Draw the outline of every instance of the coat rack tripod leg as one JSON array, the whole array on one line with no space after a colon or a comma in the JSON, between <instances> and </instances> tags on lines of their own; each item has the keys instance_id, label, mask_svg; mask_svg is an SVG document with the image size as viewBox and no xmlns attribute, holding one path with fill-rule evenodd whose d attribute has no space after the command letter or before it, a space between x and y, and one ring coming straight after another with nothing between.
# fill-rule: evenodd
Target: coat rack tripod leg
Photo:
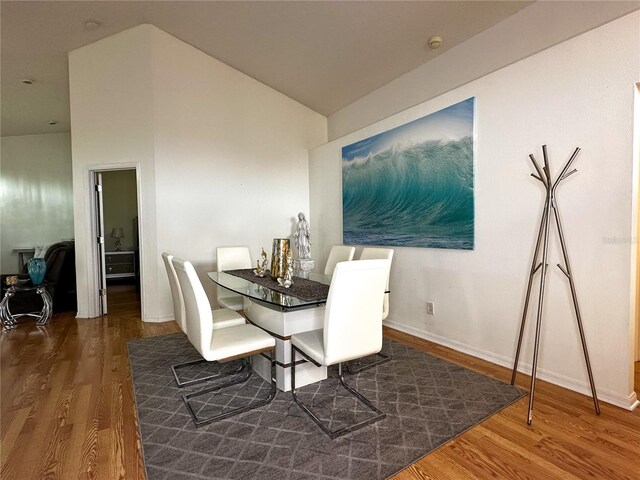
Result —
<instances>
[{"instance_id":1,"label":"coat rack tripod leg","mask_svg":"<svg viewBox=\"0 0 640 480\"><path fill-rule=\"evenodd\" d=\"M523 311L520 328L519 335L511 380L511 385L515 385L518 364L525 327L534 276L541 265L537 263L545 221L547 210L546 212L546 204L541 217L537 240L532 262Z\"/></svg>"},{"instance_id":2,"label":"coat rack tripod leg","mask_svg":"<svg viewBox=\"0 0 640 480\"><path fill-rule=\"evenodd\" d=\"M589 379L595 411L599 416L600 410L592 371L582 321L579 306L577 299L577 295L569 260L563 231L557 205L554 200L552 205L563 255L565 266L564 269L559 263L558 266L565 275L568 278L579 331Z\"/></svg>"},{"instance_id":3,"label":"coat rack tripod leg","mask_svg":"<svg viewBox=\"0 0 640 480\"><path fill-rule=\"evenodd\" d=\"M542 264L537 264L540 248L541 241L548 213L547 203L545 202L536 241L536 245L533 256L523 311L517 347L511 381L511 385L515 385L518 364L525 327L533 281L535 274ZM538 175L530 174L542 183L547 190L550 182L547 174L548 168L543 169L542 171L532 153L529 157ZM545 163L546 161L546 151L545 153Z\"/></svg>"},{"instance_id":4,"label":"coat rack tripod leg","mask_svg":"<svg viewBox=\"0 0 640 480\"><path fill-rule=\"evenodd\" d=\"M549 235L551 200L551 190L547 187L547 201L545 205L543 240L543 256L541 266L540 285L538 299L538 305L533 358L528 409L527 423L530 425L532 421L532 417L535 389L537 366L542 319L547 267Z\"/></svg>"}]
</instances>

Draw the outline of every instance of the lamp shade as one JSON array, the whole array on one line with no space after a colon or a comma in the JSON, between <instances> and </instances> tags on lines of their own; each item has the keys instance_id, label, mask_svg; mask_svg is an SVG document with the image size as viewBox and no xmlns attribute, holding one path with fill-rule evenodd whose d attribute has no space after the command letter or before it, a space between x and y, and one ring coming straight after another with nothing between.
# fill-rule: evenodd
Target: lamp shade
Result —
<instances>
[{"instance_id":1,"label":"lamp shade","mask_svg":"<svg viewBox=\"0 0 640 480\"><path fill-rule=\"evenodd\" d=\"M123 229L121 228L113 228L111 233L111 237L114 238L123 238L124 236Z\"/></svg>"}]
</instances>

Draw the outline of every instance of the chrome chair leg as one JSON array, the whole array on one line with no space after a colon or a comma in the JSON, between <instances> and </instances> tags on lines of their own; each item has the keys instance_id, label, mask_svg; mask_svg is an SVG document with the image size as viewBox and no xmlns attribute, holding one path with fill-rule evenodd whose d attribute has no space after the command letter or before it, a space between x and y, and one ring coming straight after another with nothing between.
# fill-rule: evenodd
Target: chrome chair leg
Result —
<instances>
[{"instance_id":1,"label":"chrome chair leg","mask_svg":"<svg viewBox=\"0 0 640 480\"><path fill-rule=\"evenodd\" d=\"M352 364L356 361L347 362L346 366L347 371L350 375L354 375L370 369L382 364L389 362L392 358L391 356L382 352L378 352L376 355L379 359L369 364L356 368L352 368Z\"/></svg>"},{"instance_id":2,"label":"chrome chair leg","mask_svg":"<svg viewBox=\"0 0 640 480\"><path fill-rule=\"evenodd\" d=\"M338 364L340 383L345 389L363 403L367 407L376 414L374 417L336 430L332 430L322 422L318 416L298 398L296 394L295 377L295 353L298 352L307 360L317 366L322 366L309 357L303 352L292 345L291 357L292 361L291 372L291 390L294 401L322 430L326 434L333 439L365 427L385 418L386 414L381 411L359 392L346 383L342 370L342 363Z\"/></svg>"},{"instance_id":3,"label":"chrome chair leg","mask_svg":"<svg viewBox=\"0 0 640 480\"><path fill-rule=\"evenodd\" d=\"M242 406L219 414L204 418L199 417L190 401L194 398L232 386L246 381L251 377L252 369L249 359L243 359L243 364L247 364L247 372L242 377L196 392L183 395L183 399L192 418L196 427L198 427L260 407L266 405L272 401L276 394L275 363L275 350L271 350L271 383L269 395L266 399L253 402L248 405Z\"/></svg>"},{"instance_id":4,"label":"chrome chair leg","mask_svg":"<svg viewBox=\"0 0 640 480\"><path fill-rule=\"evenodd\" d=\"M207 376L185 381L180 381L177 370L182 368L205 363L211 363L204 359L201 359L174 365L171 365L171 369L175 380L178 387L181 388L201 383L230 375L240 374L246 366L243 361L239 369L230 372L218 373Z\"/></svg>"}]
</instances>

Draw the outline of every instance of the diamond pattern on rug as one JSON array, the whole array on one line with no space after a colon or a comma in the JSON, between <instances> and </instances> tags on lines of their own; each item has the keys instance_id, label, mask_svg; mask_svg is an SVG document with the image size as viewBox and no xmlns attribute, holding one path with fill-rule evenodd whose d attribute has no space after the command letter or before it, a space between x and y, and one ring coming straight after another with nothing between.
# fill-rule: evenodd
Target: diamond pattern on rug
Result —
<instances>
[{"instance_id":1,"label":"diamond pattern on rug","mask_svg":"<svg viewBox=\"0 0 640 480\"><path fill-rule=\"evenodd\" d=\"M170 366L201 358L184 334L179 333L130 341L128 348L148 480L243 479L279 480L326 479L383 479L395 473L524 395L519 389L385 338L383 352L392 356L392 360L355 375L344 374L346 381L373 402L388 417L372 425L334 440L325 435L293 401L291 394L280 391L269 405L196 429L181 396L214 385L217 380L182 388L177 388ZM299 397L335 430L347 423L362 421L373 414L340 386L336 367L330 367L327 380L299 388ZM214 392L190 400L200 415L207 416L268 396L269 384L254 373L247 382L224 389L222 396ZM241 365L239 360L224 365L204 363L178 370L181 381L221 373L233 374ZM362 361L369 362L376 360L373 356Z\"/></svg>"}]
</instances>

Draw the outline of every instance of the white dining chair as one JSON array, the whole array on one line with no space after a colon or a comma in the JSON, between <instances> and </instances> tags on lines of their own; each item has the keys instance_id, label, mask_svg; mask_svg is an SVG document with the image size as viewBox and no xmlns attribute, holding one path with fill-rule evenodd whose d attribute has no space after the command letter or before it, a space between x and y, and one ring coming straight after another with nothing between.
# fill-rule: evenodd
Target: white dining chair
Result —
<instances>
[{"instance_id":1,"label":"white dining chair","mask_svg":"<svg viewBox=\"0 0 640 480\"><path fill-rule=\"evenodd\" d=\"M389 266L391 267L394 251L394 249L384 248L364 247L359 258L360 260L375 259L385 259L389 260ZM382 320L384 320L388 317L389 311L389 284L390 270L387 278L386 289L384 298Z\"/></svg>"},{"instance_id":2,"label":"white dining chair","mask_svg":"<svg viewBox=\"0 0 640 480\"><path fill-rule=\"evenodd\" d=\"M184 333L186 334L187 330L184 299L179 285L177 275L172 262L174 256L163 251L162 256L164 262L168 277L172 298L174 314L174 319ZM246 320L243 316L232 310L224 308L212 311L212 328L216 329L245 324ZM203 359L171 365L172 370L177 386L181 388L189 385L193 385L199 383L218 377L218 374L198 378L185 381L180 380L178 374L178 369L190 367L194 365L207 362Z\"/></svg>"},{"instance_id":3,"label":"white dining chair","mask_svg":"<svg viewBox=\"0 0 640 480\"><path fill-rule=\"evenodd\" d=\"M168 278L172 299L174 315L174 319L182 331L186 333L186 321L184 313L184 302L182 298L182 294L179 287L175 270L171 262L174 256L163 251L162 256Z\"/></svg>"},{"instance_id":4,"label":"white dining chair","mask_svg":"<svg viewBox=\"0 0 640 480\"><path fill-rule=\"evenodd\" d=\"M355 247L334 245L331 249L327 262L325 266L324 275L332 275L334 271L335 267L338 262L349 261L353 259L355 252Z\"/></svg>"},{"instance_id":5,"label":"white dining chair","mask_svg":"<svg viewBox=\"0 0 640 480\"><path fill-rule=\"evenodd\" d=\"M358 429L382 419L386 416L364 396L346 383L342 370L342 363L379 352L382 347L382 325L381 312L389 264L388 260L377 259L348 262L341 262L336 265L329 291L326 305L323 329L291 335L291 384L293 399L328 436L334 438ZM328 366L338 364L338 374L341 385L376 415L369 419L334 430L325 425L312 410L298 398L295 384L296 352L316 366Z\"/></svg>"},{"instance_id":6,"label":"white dining chair","mask_svg":"<svg viewBox=\"0 0 640 480\"><path fill-rule=\"evenodd\" d=\"M267 333L254 325L247 324L217 329L213 328L211 306L203 287L191 263L174 258L172 262L176 272L185 305L185 312L188 338L205 361L223 363L242 358L242 369L246 372L242 377L223 382L196 392L183 395L183 399L194 422L197 427L268 404L276 395L275 370L275 339ZM221 390L249 379L253 372L248 357L268 352L271 360L271 388L267 398L258 400L206 418L199 417L190 401L194 398Z\"/></svg>"},{"instance_id":7,"label":"white dining chair","mask_svg":"<svg viewBox=\"0 0 640 480\"><path fill-rule=\"evenodd\" d=\"M250 254L248 247L217 247L217 271L222 272L226 270L245 269L253 267ZM243 309L243 297L232 291L223 287L217 286L217 301L219 305L236 311Z\"/></svg>"},{"instance_id":8,"label":"white dining chair","mask_svg":"<svg viewBox=\"0 0 640 480\"><path fill-rule=\"evenodd\" d=\"M384 259L389 260L389 270L387 273L387 278L382 313L382 320L384 320L388 317L389 311L389 281L391 265L394 253L394 249L374 247L364 247L359 258L360 260L379 259ZM375 355L379 358L376 361L370 362L358 367L354 367L354 362L347 363L347 369L350 374L356 374L387 362L391 360L391 356L383 352L379 352Z\"/></svg>"}]
</instances>

